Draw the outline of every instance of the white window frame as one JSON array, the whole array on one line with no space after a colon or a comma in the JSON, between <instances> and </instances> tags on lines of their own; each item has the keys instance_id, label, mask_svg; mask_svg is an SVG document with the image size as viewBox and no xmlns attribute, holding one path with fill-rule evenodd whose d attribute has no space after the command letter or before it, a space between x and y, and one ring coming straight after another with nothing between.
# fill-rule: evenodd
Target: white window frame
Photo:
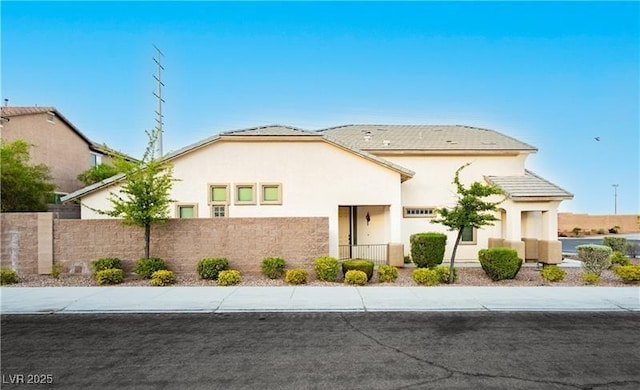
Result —
<instances>
[{"instance_id":1,"label":"white window frame","mask_svg":"<svg viewBox=\"0 0 640 390\"><path fill-rule=\"evenodd\" d=\"M472 234L472 241L463 241L461 235L460 245L477 245L477 229L475 228L471 228L473 229Z\"/></svg>"},{"instance_id":2,"label":"white window frame","mask_svg":"<svg viewBox=\"0 0 640 390\"><path fill-rule=\"evenodd\" d=\"M90 164L92 168L101 164L102 164L102 157L104 157L100 154L92 152L90 152Z\"/></svg>"},{"instance_id":3,"label":"white window frame","mask_svg":"<svg viewBox=\"0 0 640 390\"><path fill-rule=\"evenodd\" d=\"M180 203L176 204L176 218L179 219L194 219L198 218L198 204L196 203ZM181 215L181 209L184 207L189 207L193 208L193 218L182 218Z\"/></svg>"},{"instance_id":4,"label":"white window frame","mask_svg":"<svg viewBox=\"0 0 640 390\"><path fill-rule=\"evenodd\" d=\"M236 183L234 186L235 189L234 194L234 205L257 205L256 188L256 183ZM247 188L247 187L251 188L252 194L252 200L248 201L243 201L239 200L239 190L242 188Z\"/></svg>"},{"instance_id":5,"label":"white window frame","mask_svg":"<svg viewBox=\"0 0 640 390\"><path fill-rule=\"evenodd\" d=\"M209 205L228 205L230 202L230 189L229 191L230 185L227 183L209 183L207 189L208 187L208 193L207 197ZM224 188L226 192L226 201L213 201L213 188Z\"/></svg>"},{"instance_id":6,"label":"white window frame","mask_svg":"<svg viewBox=\"0 0 640 390\"><path fill-rule=\"evenodd\" d=\"M435 211L435 207L424 207L403 207L403 218L432 218L436 216Z\"/></svg>"},{"instance_id":7,"label":"white window frame","mask_svg":"<svg viewBox=\"0 0 640 390\"><path fill-rule=\"evenodd\" d=\"M227 205L217 204L212 204L210 210L211 208L211 217L214 218L224 218L228 217L228 213L229 209ZM224 215L216 215L216 209L220 209L218 208L222 208Z\"/></svg>"},{"instance_id":8,"label":"white window frame","mask_svg":"<svg viewBox=\"0 0 640 390\"><path fill-rule=\"evenodd\" d=\"M282 183L260 183L260 205L282 205ZM273 188L274 186L277 190L278 195L276 200L265 200L265 188Z\"/></svg>"}]
</instances>

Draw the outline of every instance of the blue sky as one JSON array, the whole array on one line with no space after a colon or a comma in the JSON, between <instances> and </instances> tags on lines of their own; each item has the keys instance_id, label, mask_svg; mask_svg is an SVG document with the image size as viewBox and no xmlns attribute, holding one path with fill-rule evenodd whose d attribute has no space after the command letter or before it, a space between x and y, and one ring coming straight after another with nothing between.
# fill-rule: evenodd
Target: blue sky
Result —
<instances>
[{"instance_id":1,"label":"blue sky","mask_svg":"<svg viewBox=\"0 0 640 390\"><path fill-rule=\"evenodd\" d=\"M1 2L1 95L13 105L54 106L91 139L138 157L146 144L145 131L155 124L154 43L164 52L165 151L175 150L221 131L278 123L312 129L354 123L377 124L461 124L495 129L540 148L538 154L529 157L527 167L576 194L574 200L562 203L561 211L614 213L614 184L618 184L618 213L639 213L640 143L640 2L407 2L224 3L218 2Z\"/></svg>"}]
</instances>

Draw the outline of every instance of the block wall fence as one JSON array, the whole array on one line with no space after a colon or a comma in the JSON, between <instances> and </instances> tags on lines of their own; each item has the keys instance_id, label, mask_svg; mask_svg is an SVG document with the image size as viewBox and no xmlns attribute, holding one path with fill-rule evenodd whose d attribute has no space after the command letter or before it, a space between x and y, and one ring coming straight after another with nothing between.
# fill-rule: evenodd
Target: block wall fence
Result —
<instances>
[{"instance_id":1,"label":"block wall fence","mask_svg":"<svg viewBox=\"0 0 640 390\"><path fill-rule=\"evenodd\" d=\"M571 232L576 226L585 231L604 229L608 233L608 229L618 226L620 227L620 233L629 233L640 232L640 215L593 215L585 214L563 213L558 213L558 232Z\"/></svg>"},{"instance_id":2,"label":"block wall fence","mask_svg":"<svg viewBox=\"0 0 640 390\"><path fill-rule=\"evenodd\" d=\"M171 270L179 273L194 272L198 261L204 257L228 257L231 268L244 272L259 272L262 259L268 256L277 256L285 259L289 268L298 267L311 271L314 258L329 254L329 228L328 217L297 218L234 218L169 220L166 224L152 225L151 238L151 256L163 258ZM142 228L124 225L118 220L67 220L54 218L54 213L5 213L0 216L1 232L0 264L2 268L13 268L20 274L49 274L53 264L60 264L63 273L91 273L90 262L101 257L119 257L126 272L133 272L136 260L144 255L144 234Z\"/></svg>"}]
</instances>

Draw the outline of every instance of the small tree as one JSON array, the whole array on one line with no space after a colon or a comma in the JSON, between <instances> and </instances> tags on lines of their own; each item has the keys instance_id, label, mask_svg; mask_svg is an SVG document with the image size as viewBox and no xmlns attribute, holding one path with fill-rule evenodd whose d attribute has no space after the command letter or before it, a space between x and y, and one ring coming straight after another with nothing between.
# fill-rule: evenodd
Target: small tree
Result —
<instances>
[{"instance_id":1,"label":"small tree","mask_svg":"<svg viewBox=\"0 0 640 390\"><path fill-rule=\"evenodd\" d=\"M494 195L503 195L504 193L500 188L493 185L487 185L477 182L473 182L469 187L465 187L460 181L459 175L462 170L471 164L467 163L456 170L453 182L457 188L458 200L456 204L453 208L437 208L435 211L438 216L430 222L444 225L451 231L457 231L457 235L455 241L450 263L449 278L449 283L453 283L454 279L454 263L457 249L461 239L464 228L479 228L483 226L493 225L493 222L499 220L491 213L497 210L497 205L503 201L493 202L482 199Z\"/></svg>"},{"instance_id":2,"label":"small tree","mask_svg":"<svg viewBox=\"0 0 640 390\"><path fill-rule=\"evenodd\" d=\"M9 212L46 211L48 202L52 199L55 186L49 182L49 169L45 164L29 165L30 155L29 150L32 145L21 139L18 139L10 143L0 143L0 149L1 173L0 180L1 196L1 212Z\"/></svg>"},{"instance_id":3,"label":"small tree","mask_svg":"<svg viewBox=\"0 0 640 390\"><path fill-rule=\"evenodd\" d=\"M90 168L86 170L77 176L77 180L81 182L86 186L96 183L108 178L116 175L120 173L117 168L113 165L105 163L101 163Z\"/></svg>"},{"instance_id":4,"label":"small tree","mask_svg":"<svg viewBox=\"0 0 640 390\"><path fill-rule=\"evenodd\" d=\"M152 224L166 222L169 218L170 193L174 180L172 174L173 170L171 165L165 161L154 158L153 152L159 133L158 129L146 133L149 137L149 142L141 161L129 161L118 155L114 155L114 165L116 169L124 174L119 192L110 192L109 200L113 206L112 210L107 211L101 210L94 210L99 213L122 219L124 224L144 227L144 258L150 258L150 236Z\"/></svg>"}]
</instances>

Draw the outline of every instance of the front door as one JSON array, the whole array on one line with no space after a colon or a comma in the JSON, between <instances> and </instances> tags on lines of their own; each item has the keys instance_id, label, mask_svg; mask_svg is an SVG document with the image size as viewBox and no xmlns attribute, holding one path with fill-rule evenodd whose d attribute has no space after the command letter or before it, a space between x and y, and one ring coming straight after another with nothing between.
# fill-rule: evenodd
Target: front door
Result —
<instances>
[{"instance_id":1,"label":"front door","mask_svg":"<svg viewBox=\"0 0 640 390\"><path fill-rule=\"evenodd\" d=\"M352 257L352 251L353 245L356 245L356 238L357 236L355 223L356 219L355 217L357 210L357 206L339 206L339 253L341 259L350 258Z\"/></svg>"}]
</instances>

